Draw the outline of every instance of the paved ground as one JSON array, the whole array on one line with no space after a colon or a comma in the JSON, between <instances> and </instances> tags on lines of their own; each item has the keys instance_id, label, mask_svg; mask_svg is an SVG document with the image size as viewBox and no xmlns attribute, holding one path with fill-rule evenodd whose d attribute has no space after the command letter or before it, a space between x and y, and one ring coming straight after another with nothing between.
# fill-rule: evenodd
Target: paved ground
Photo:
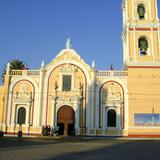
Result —
<instances>
[{"instance_id":1,"label":"paved ground","mask_svg":"<svg viewBox=\"0 0 160 160\"><path fill-rule=\"evenodd\" d=\"M160 140L120 140L100 138L98 139L73 137L65 138L32 138L24 138L22 142L18 142L16 137L4 137L0 139L0 160L43 160L41 159L48 160L104 160L160 160Z\"/></svg>"}]
</instances>

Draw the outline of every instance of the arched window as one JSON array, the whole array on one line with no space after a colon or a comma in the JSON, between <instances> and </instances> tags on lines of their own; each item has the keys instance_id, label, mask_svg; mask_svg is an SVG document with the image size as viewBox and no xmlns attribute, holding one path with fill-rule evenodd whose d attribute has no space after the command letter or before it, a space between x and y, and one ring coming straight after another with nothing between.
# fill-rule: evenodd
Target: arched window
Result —
<instances>
[{"instance_id":1,"label":"arched window","mask_svg":"<svg viewBox=\"0 0 160 160\"><path fill-rule=\"evenodd\" d=\"M139 47L140 55L143 56L147 55L148 46L148 42L145 37L140 37L138 42L139 44L138 43Z\"/></svg>"},{"instance_id":2,"label":"arched window","mask_svg":"<svg viewBox=\"0 0 160 160\"><path fill-rule=\"evenodd\" d=\"M17 124L25 124L26 118L26 109L24 107L20 107L18 110L18 113Z\"/></svg>"},{"instance_id":3,"label":"arched window","mask_svg":"<svg viewBox=\"0 0 160 160\"><path fill-rule=\"evenodd\" d=\"M107 123L108 127L116 127L116 111L112 109L110 109L107 113Z\"/></svg>"},{"instance_id":4,"label":"arched window","mask_svg":"<svg viewBox=\"0 0 160 160\"><path fill-rule=\"evenodd\" d=\"M144 4L139 4L137 10L139 17L140 21L141 20L145 19L145 11L146 13L145 9Z\"/></svg>"}]
</instances>

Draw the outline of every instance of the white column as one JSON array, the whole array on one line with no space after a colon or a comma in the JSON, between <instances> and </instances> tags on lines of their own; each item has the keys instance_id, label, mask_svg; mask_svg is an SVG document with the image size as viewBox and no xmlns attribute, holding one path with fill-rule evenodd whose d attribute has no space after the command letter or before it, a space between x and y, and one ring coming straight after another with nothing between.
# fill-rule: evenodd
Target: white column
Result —
<instances>
[{"instance_id":1,"label":"white column","mask_svg":"<svg viewBox=\"0 0 160 160\"><path fill-rule=\"evenodd\" d=\"M52 112L51 117L52 115L52 120L51 125L55 127L56 125L57 127L56 114L56 103L55 98L53 98L52 105Z\"/></svg>"},{"instance_id":2,"label":"white column","mask_svg":"<svg viewBox=\"0 0 160 160\"><path fill-rule=\"evenodd\" d=\"M75 116L75 125L76 135L79 135L80 133L79 120L80 116L79 112L80 114L79 108L80 110L80 103L78 102L76 107Z\"/></svg>"},{"instance_id":3,"label":"white column","mask_svg":"<svg viewBox=\"0 0 160 160\"><path fill-rule=\"evenodd\" d=\"M117 128L121 128L121 116L120 107L118 107L116 111L117 111L117 123L116 121L117 125Z\"/></svg>"},{"instance_id":4,"label":"white column","mask_svg":"<svg viewBox=\"0 0 160 160\"><path fill-rule=\"evenodd\" d=\"M132 12L133 20L135 20L135 16L134 9L138 7L136 6L135 8L134 4L134 0L132 0Z\"/></svg>"},{"instance_id":5,"label":"white column","mask_svg":"<svg viewBox=\"0 0 160 160\"><path fill-rule=\"evenodd\" d=\"M12 132L15 132L17 121L18 114L17 105L15 104L13 104L13 109L11 122L11 126L13 126L13 128ZM27 120L27 119L26 118L26 120Z\"/></svg>"},{"instance_id":6,"label":"white column","mask_svg":"<svg viewBox=\"0 0 160 160\"><path fill-rule=\"evenodd\" d=\"M40 81L39 96L38 111L38 126L42 125L41 124L42 118L42 110L43 96L43 90L44 76L44 71L43 67L40 71Z\"/></svg>"},{"instance_id":7,"label":"white column","mask_svg":"<svg viewBox=\"0 0 160 160\"><path fill-rule=\"evenodd\" d=\"M27 108L26 121L27 123L25 124L30 125L30 115L31 105L29 105L27 106L28 110Z\"/></svg>"},{"instance_id":8,"label":"white column","mask_svg":"<svg viewBox=\"0 0 160 160\"><path fill-rule=\"evenodd\" d=\"M125 64L127 59L126 54L126 34L124 30L123 31L122 39L123 41L123 64Z\"/></svg>"},{"instance_id":9,"label":"white column","mask_svg":"<svg viewBox=\"0 0 160 160\"><path fill-rule=\"evenodd\" d=\"M150 21L152 18L152 14L151 5L151 1L149 0L149 9L150 15L149 14L150 17Z\"/></svg>"},{"instance_id":10,"label":"white column","mask_svg":"<svg viewBox=\"0 0 160 160\"><path fill-rule=\"evenodd\" d=\"M17 107L15 103L13 103L12 106L12 114L11 125L16 125L17 119Z\"/></svg>"},{"instance_id":11,"label":"white column","mask_svg":"<svg viewBox=\"0 0 160 160\"><path fill-rule=\"evenodd\" d=\"M8 109L7 112L5 113L6 114L6 126L9 126L10 125L9 123L10 123L11 105L12 105L12 110L13 110L13 107L14 107L13 104L11 104L11 96L13 99L14 97L12 97L13 96L13 92L9 91L9 93L8 93L8 99L6 100L8 103L7 102L8 106L5 107ZM11 116L14 117L14 115L12 111L12 115ZM12 120L11 120L12 121ZM12 122L11 123L12 123Z\"/></svg>"},{"instance_id":12,"label":"white column","mask_svg":"<svg viewBox=\"0 0 160 160\"><path fill-rule=\"evenodd\" d=\"M128 58L130 63L130 45L129 36L130 32L129 34L129 29L127 25L127 34L126 32L127 36L126 34L127 38L127 41L126 46L127 50L126 48L127 52L127 60Z\"/></svg>"},{"instance_id":13,"label":"white column","mask_svg":"<svg viewBox=\"0 0 160 160\"><path fill-rule=\"evenodd\" d=\"M88 134L88 130L89 132L91 125L90 127L90 123L91 109L90 111L91 107L91 98L90 100L91 96L91 87L89 84L87 91L87 96L86 94L87 102L86 100L87 105L86 103L86 108L84 108L84 111L86 109L86 131Z\"/></svg>"},{"instance_id":14,"label":"white column","mask_svg":"<svg viewBox=\"0 0 160 160\"><path fill-rule=\"evenodd\" d=\"M157 22L159 20L158 17L158 9L157 0L155 0L155 5L156 15L155 15Z\"/></svg>"},{"instance_id":15,"label":"white column","mask_svg":"<svg viewBox=\"0 0 160 160\"><path fill-rule=\"evenodd\" d=\"M103 106L102 108L103 112L102 115L103 113L103 118L102 127L104 131L106 128L106 107Z\"/></svg>"},{"instance_id":16,"label":"white column","mask_svg":"<svg viewBox=\"0 0 160 160\"><path fill-rule=\"evenodd\" d=\"M99 97L99 90L98 89L94 90L96 91L96 98L95 98L96 100L95 104L96 102L95 109L95 128L98 129L99 127L99 100L100 102ZM99 88L98 86L97 88Z\"/></svg>"},{"instance_id":17,"label":"white column","mask_svg":"<svg viewBox=\"0 0 160 160\"><path fill-rule=\"evenodd\" d=\"M129 112L128 112L128 96L125 94L124 104L121 105L121 108L123 106L123 110L124 110L122 114L123 114L123 117L122 118L124 118L124 130L128 129L129 126ZM124 106L123 106L124 105ZM125 112L124 112L125 111ZM124 114L123 113L124 113Z\"/></svg>"},{"instance_id":18,"label":"white column","mask_svg":"<svg viewBox=\"0 0 160 160\"><path fill-rule=\"evenodd\" d=\"M137 45L136 36L136 31L134 26L134 59L136 62L137 58L137 51L136 53L137 49L137 47L136 43Z\"/></svg>"},{"instance_id":19,"label":"white column","mask_svg":"<svg viewBox=\"0 0 160 160\"><path fill-rule=\"evenodd\" d=\"M95 111L95 70L93 67L91 74L92 74L91 77L92 75L91 82L91 111L90 118L91 116L90 120L91 119L90 121L91 125L90 123L91 129L95 128L95 113L94 115Z\"/></svg>"},{"instance_id":20,"label":"white column","mask_svg":"<svg viewBox=\"0 0 160 160\"><path fill-rule=\"evenodd\" d=\"M129 17L128 8L128 0L126 0L126 7L127 17L127 21Z\"/></svg>"},{"instance_id":21,"label":"white column","mask_svg":"<svg viewBox=\"0 0 160 160\"><path fill-rule=\"evenodd\" d=\"M155 57L154 46L154 40L153 35L154 37L153 32L153 25L151 28L151 44L152 50L151 50L153 58L154 62L155 61Z\"/></svg>"},{"instance_id":22,"label":"white column","mask_svg":"<svg viewBox=\"0 0 160 160\"><path fill-rule=\"evenodd\" d=\"M160 59L160 25L159 23L158 30L158 51L159 61Z\"/></svg>"}]
</instances>

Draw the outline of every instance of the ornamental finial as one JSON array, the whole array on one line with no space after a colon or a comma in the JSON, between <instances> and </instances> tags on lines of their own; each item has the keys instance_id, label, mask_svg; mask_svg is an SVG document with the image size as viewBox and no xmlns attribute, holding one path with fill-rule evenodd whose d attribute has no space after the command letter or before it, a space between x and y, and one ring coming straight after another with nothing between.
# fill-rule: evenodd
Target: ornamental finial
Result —
<instances>
[{"instance_id":1,"label":"ornamental finial","mask_svg":"<svg viewBox=\"0 0 160 160\"><path fill-rule=\"evenodd\" d=\"M92 64L92 69L95 69L95 63L93 59Z\"/></svg>"},{"instance_id":2,"label":"ornamental finial","mask_svg":"<svg viewBox=\"0 0 160 160\"><path fill-rule=\"evenodd\" d=\"M44 60L42 60L41 64L41 68L44 68Z\"/></svg>"},{"instance_id":3,"label":"ornamental finial","mask_svg":"<svg viewBox=\"0 0 160 160\"><path fill-rule=\"evenodd\" d=\"M10 62L8 62L7 65L7 70L10 70L11 66Z\"/></svg>"}]
</instances>

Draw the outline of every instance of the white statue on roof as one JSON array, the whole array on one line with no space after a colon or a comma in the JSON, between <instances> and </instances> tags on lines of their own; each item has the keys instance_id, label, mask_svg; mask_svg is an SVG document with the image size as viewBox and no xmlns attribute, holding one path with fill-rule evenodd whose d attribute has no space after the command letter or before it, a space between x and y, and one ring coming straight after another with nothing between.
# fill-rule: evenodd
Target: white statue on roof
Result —
<instances>
[{"instance_id":1,"label":"white statue on roof","mask_svg":"<svg viewBox=\"0 0 160 160\"><path fill-rule=\"evenodd\" d=\"M71 49L72 48L71 39L69 37L66 42L66 49Z\"/></svg>"}]
</instances>

